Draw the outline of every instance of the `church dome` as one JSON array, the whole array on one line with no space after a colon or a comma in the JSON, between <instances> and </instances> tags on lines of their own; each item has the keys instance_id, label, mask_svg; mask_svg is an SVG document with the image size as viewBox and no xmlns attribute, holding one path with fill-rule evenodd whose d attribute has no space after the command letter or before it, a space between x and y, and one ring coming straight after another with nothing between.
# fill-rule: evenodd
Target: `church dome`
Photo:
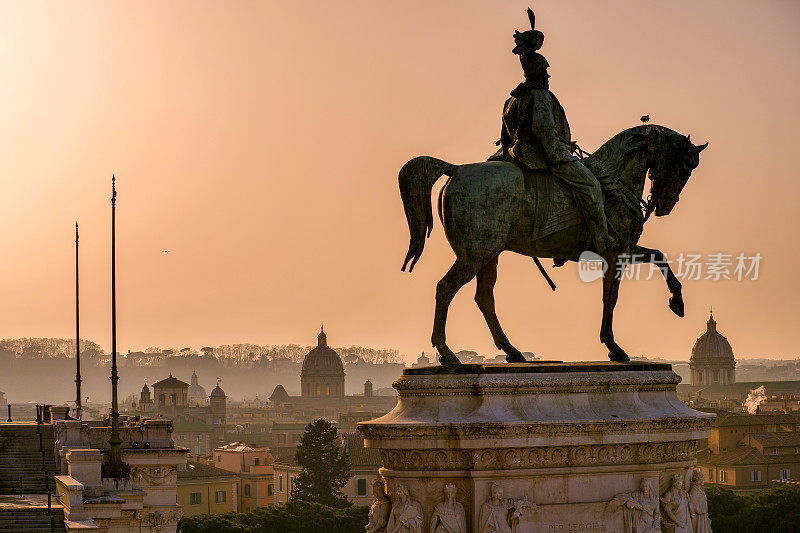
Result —
<instances>
[{"instance_id":1,"label":"church dome","mask_svg":"<svg viewBox=\"0 0 800 533\"><path fill-rule=\"evenodd\" d=\"M187 390L187 394L189 402L196 402L203 403L207 400L208 396L204 387L198 384L198 377L195 370L191 377L191 384Z\"/></svg>"},{"instance_id":2,"label":"church dome","mask_svg":"<svg viewBox=\"0 0 800 533\"><path fill-rule=\"evenodd\" d=\"M327 336L322 329L318 336L318 345L306 355L303 362L301 375L308 374L322 373L327 374L333 373L340 374L344 374L343 364L339 354L327 345Z\"/></svg>"},{"instance_id":3,"label":"church dome","mask_svg":"<svg viewBox=\"0 0 800 533\"><path fill-rule=\"evenodd\" d=\"M217 378L217 384L213 390L212 391L210 397L213 398L217 397L226 398L226 394L220 386L220 382L221 382L220 378Z\"/></svg>"},{"instance_id":4,"label":"church dome","mask_svg":"<svg viewBox=\"0 0 800 533\"><path fill-rule=\"evenodd\" d=\"M692 363L721 363L734 362L734 356L731 345L727 339L716 330L716 322L713 317L713 311L707 323L707 331L698 338L692 350L690 361Z\"/></svg>"},{"instance_id":5,"label":"church dome","mask_svg":"<svg viewBox=\"0 0 800 533\"><path fill-rule=\"evenodd\" d=\"M150 390L146 383L146 381L141 390L141 393L149 395L150 394Z\"/></svg>"}]
</instances>

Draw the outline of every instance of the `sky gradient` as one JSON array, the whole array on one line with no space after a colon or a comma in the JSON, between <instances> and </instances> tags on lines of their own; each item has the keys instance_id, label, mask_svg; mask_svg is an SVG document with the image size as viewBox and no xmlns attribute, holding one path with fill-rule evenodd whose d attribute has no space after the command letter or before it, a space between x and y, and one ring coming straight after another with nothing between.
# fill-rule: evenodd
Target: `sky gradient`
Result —
<instances>
[{"instance_id":1,"label":"sky gradient","mask_svg":"<svg viewBox=\"0 0 800 533\"><path fill-rule=\"evenodd\" d=\"M409 158L427 153L457 164L484 160L494 149L503 101L522 78L511 35L526 28L525 2L175 2L1 2L0 7L0 244L0 337L74 337L73 225L81 222L82 335L110 349L109 206L111 173L118 177L118 345L123 352L153 346L180 348L241 342L312 344L323 320L330 344L397 348L410 357L430 348L434 285L454 260L438 220L413 275L399 272L409 238L397 185L397 171ZM678 319L667 309L667 286L659 279L623 283L616 315L616 339L630 354L687 359L712 305L719 327L740 357L797 358L800 239L797 228L800 175L797 165L800 70L800 4L789 1L588 1L536 1L537 25L546 35L542 52L551 63L551 88L564 106L575 138L589 152L648 113L654 122L710 143L671 216L649 220L640 243L668 253L762 253L759 281L685 281L686 318ZM503 254L496 293L499 318L516 347L554 360L605 359L598 337L602 287L580 282L574 264L550 272L560 288L552 294L529 258ZM473 299L474 280L453 301L448 326L450 348L498 353Z\"/></svg>"}]
</instances>

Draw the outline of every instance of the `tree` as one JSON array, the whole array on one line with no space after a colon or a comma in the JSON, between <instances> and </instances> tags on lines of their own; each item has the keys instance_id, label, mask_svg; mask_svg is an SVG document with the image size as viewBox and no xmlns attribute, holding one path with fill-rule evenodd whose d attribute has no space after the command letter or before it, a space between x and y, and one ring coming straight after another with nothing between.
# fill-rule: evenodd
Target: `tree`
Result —
<instances>
[{"instance_id":1,"label":"tree","mask_svg":"<svg viewBox=\"0 0 800 533\"><path fill-rule=\"evenodd\" d=\"M368 521L369 506L355 506L344 508L335 508L293 499L284 505L261 507L247 513L230 512L212 515L206 514L181 517L177 527L178 532L183 533L317 533L321 531L328 533L344 533L363 532Z\"/></svg>"},{"instance_id":2,"label":"tree","mask_svg":"<svg viewBox=\"0 0 800 533\"><path fill-rule=\"evenodd\" d=\"M787 533L797 531L797 525L800 521L800 486L788 484L782 485L740 496L729 490L718 487L708 487L706 491L712 527L715 532L744 533Z\"/></svg>"},{"instance_id":3,"label":"tree","mask_svg":"<svg viewBox=\"0 0 800 533\"><path fill-rule=\"evenodd\" d=\"M339 490L350 477L350 458L346 451L339 445L337 429L327 420L319 419L308 424L298 444L295 456L295 463L303 469L294 481L294 485L291 495L292 499L303 500L335 507L347 506L351 504Z\"/></svg>"}]
</instances>

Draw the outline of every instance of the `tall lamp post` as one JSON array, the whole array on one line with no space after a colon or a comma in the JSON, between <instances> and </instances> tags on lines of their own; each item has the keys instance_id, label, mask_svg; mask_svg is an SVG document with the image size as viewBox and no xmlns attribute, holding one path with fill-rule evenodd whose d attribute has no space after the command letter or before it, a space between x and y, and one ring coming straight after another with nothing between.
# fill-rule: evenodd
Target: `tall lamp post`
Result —
<instances>
[{"instance_id":1,"label":"tall lamp post","mask_svg":"<svg viewBox=\"0 0 800 533\"><path fill-rule=\"evenodd\" d=\"M80 358L80 340L79 317L79 237L78 224L76 221L75 226L75 286L76 322L76 380L75 378L76 390L75 415L78 420L82 419L81 387Z\"/></svg>"},{"instance_id":2,"label":"tall lamp post","mask_svg":"<svg viewBox=\"0 0 800 533\"><path fill-rule=\"evenodd\" d=\"M116 199L115 178L112 174L112 187L111 208L112 212L111 227L111 294L112 316L112 369L110 378L112 385L111 432L109 440L110 448L108 477L117 478L126 477L122 461L121 448L122 441L119 431L118 388L117 354L116 337L116 316L115 251L115 215Z\"/></svg>"}]
</instances>

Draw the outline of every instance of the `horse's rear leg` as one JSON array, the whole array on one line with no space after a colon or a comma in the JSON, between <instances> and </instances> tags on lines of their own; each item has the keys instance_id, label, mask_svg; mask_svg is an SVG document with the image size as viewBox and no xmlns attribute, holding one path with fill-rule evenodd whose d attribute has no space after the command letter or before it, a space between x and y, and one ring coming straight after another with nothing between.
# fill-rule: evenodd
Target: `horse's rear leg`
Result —
<instances>
[{"instance_id":1,"label":"horse's rear leg","mask_svg":"<svg viewBox=\"0 0 800 533\"><path fill-rule=\"evenodd\" d=\"M439 362L444 365L458 365L460 361L445 343L445 327L449 305L457 292L462 287L474 277L479 267L467 263L461 259L457 258L454 264L436 286L436 302L433 331L431 339L433 345L439 353Z\"/></svg>"},{"instance_id":2,"label":"horse's rear leg","mask_svg":"<svg viewBox=\"0 0 800 533\"><path fill-rule=\"evenodd\" d=\"M609 359L613 361L626 362L630 360L628 356L622 348L615 342L613 332L613 315L615 306L617 302L621 277L618 270L617 261L617 257L614 253L604 257L607 261L609 266L603 278L603 314L600 335L600 340L609 350Z\"/></svg>"},{"instance_id":3,"label":"horse's rear leg","mask_svg":"<svg viewBox=\"0 0 800 533\"><path fill-rule=\"evenodd\" d=\"M496 256L491 260L478 271L477 276L477 286L475 296L475 300L486 321L496 346L507 354L506 360L509 362L526 362L524 356L512 345L503 331L496 314L494 297L493 292L497 277L497 273L498 257Z\"/></svg>"}]
</instances>

